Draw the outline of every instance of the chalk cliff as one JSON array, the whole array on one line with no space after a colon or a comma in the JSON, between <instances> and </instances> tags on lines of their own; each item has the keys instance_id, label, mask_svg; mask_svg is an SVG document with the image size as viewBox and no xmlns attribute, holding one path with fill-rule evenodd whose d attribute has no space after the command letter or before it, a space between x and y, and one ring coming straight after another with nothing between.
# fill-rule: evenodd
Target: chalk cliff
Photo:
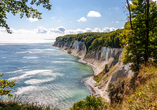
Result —
<instances>
[{"instance_id":1,"label":"chalk cliff","mask_svg":"<svg viewBox=\"0 0 157 110\"><path fill-rule=\"evenodd\" d=\"M79 41L71 42L73 41L68 41L66 42L63 41L59 42L55 42L53 46L59 47L60 49L65 50L70 53L74 55L79 57L80 59L79 61L88 65L92 67L94 71L94 76L95 76L99 75L104 69L107 64L110 70L106 76L105 75L100 79L103 79L99 82L99 87L97 86L98 84L95 80L94 82L94 77L89 78L85 83L92 93L94 95L100 94L103 97L108 101L109 101L108 96L106 91L107 89L108 84L111 82L116 82L118 78L126 77L130 77L134 74L133 73L130 69L129 65L123 65L119 60L122 56L122 54L123 48L115 48L101 47L101 49L99 50L94 50L87 53L87 49L85 44L84 43L84 42Z\"/></svg>"}]
</instances>

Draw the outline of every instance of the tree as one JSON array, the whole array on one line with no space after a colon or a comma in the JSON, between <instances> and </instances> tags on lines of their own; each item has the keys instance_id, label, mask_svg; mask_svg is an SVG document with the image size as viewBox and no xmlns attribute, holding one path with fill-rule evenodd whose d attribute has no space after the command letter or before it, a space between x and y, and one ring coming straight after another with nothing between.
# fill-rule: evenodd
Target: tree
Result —
<instances>
[{"instance_id":1,"label":"tree","mask_svg":"<svg viewBox=\"0 0 157 110\"><path fill-rule=\"evenodd\" d=\"M150 58L156 59L157 54L154 54L155 50L157 51L156 43L157 37L155 33L156 33L154 29L156 29L157 27L157 22L154 20L157 20L157 14L156 16L157 11L157 7L156 2L155 2L148 0L134 0L130 1L133 3L128 3L128 0L127 0L127 4L128 4L127 8L129 11L129 21L131 22L127 22L125 26L126 31L125 32L125 41L127 45L126 44L124 54L124 58L123 60L124 64L128 63L132 63L132 68L136 71L138 71L140 66L140 65L144 63L146 67L149 57ZM131 28L128 28L129 27Z\"/></svg>"},{"instance_id":2,"label":"tree","mask_svg":"<svg viewBox=\"0 0 157 110\"><path fill-rule=\"evenodd\" d=\"M87 96L84 100L81 100L75 103L74 103L72 107L70 107L70 110L100 110L106 107L104 107L105 105L106 104L107 104L102 97L91 96Z\"/></svg>"},{"instance_id":3,"label":"tree","mask_svg":"<svg viewBox=\"0 0 157 110\"><path fill-rule=\"evenodd\" d=\"M20 13L20 18L23 18L24 14L27 18L33 17L31 18L35 18L42 19L41 14L43 13L41 13L36 9L32 8L32 7L27 5L28 0L0 0L0 27L5 27L8 33L12 33L10 31L10 29L7 23L6 22L7 17L7 13L12 13L13 15L17 15L15 14ZM43 7L49 10L51 9L52 5L49 4L49 0L31 0L30 4L32 5L36 4L34 5L38 6L42 4Z\"/></svg>"},{"instance_id":4,"label":"tree","mask_svg":"<svg viewBox=\"0 0 157 110\"><path fill-rule=\"evenodd\" d=\"M12 97L14 95L10 94L11 90L7 90L7 88L11 88L15 86L16 82L15 84L16 80L12 81L8 81L7 79L1 79L0 82L0 93L1 97L3 95L8 95L8 97ZM1 77L5 74L0 74L0 78Z\"/></svg>"}]
</instances>

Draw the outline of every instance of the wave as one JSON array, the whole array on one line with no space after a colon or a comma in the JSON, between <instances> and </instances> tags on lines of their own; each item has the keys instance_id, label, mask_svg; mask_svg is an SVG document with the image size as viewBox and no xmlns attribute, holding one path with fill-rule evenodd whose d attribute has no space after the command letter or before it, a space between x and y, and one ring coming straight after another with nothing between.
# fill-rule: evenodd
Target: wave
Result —
<instances>
[{"instance_id":1,"label":"wave","mask_svg":"<svg viewBox=\"0 0 157 110\"><path fill-rule=\"evenodd\" d=\"M35 59L40 57L35 57L25 56L22 58L27 59Z\"/></svg>"},{"instance_id":2,"label":"wave","mask_svg":"<svg viewBox=\"0 0 157 110\"><path fill-rule=\"evenodd\" d=\"M14 70L16 71L5 72L8 73L16 73L24 71L22 70Z\"/></svg>"},{"instance_id":3,"label":"wave","mask_svg":"<svg viewBox=\"0 0 157 110\"><path fill-rule=\"evenodd\" d=\"M34 70L25 72L23 73L26 73L22 75L17 77L10 78L7 80L15 80L20 79L29 78L33 76L33 75L40 74L48 73L52 73L52 71L50 70Z\"/></svg>"},{"instance_id":4,"label":"wave","mask_svg":"<svg viewBox=\"0 0 157 110\"><path fill-rule=\"evenodd\" d=\"M14 93L17 94L22 94L26 92L38 90L36 89L39 87L35 86L27 86L25 87L17 88L17 92Z\"/></svg>"},{"instance_id":5,"label":"wave","mask_svg":"<svg viewBox=\"0 0 157 110\"><path fill-rule=\"evenodd\" d=\"M46 79L40 79L42 80L38 79L33 79L25 81L24 83L29 84L37 84L47 82L52 81L56 78L50 78Z\"/></svg>"},{"instance_id":6,"label":"wave","mask_svg":"<svg viewBox=\"0 0 157 110\"><path fill-rule=\"evenodd\" d=\"M17 54L22 53L33 53L30 51L24 51L20 52L16 52Z\"/></svg>"},{"instance_id":7,"label":"wave","mask_svg":"<svg viewBox=\"0 0 157 110\"><path fill-rule=\"evenodd\" d=\"M51 61L51 63L74 63L76 62L68 61Z\"/></svg>"},{"instance_id":8,"label":"wave","mask_svg":"<svg viewBox=\"0 0 157 110\"><path fill-rule=\"evenodd\" d=\"M43 49L46 50L56 50L54 49Z\"/></svg>"}]
</instances>

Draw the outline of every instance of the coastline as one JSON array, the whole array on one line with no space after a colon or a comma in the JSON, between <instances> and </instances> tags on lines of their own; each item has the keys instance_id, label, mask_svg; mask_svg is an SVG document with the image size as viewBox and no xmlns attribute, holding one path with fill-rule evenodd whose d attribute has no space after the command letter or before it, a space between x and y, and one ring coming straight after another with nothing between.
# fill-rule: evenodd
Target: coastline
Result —
<instances>
[{"instance_id":1,"label":"coastline","mask_svg":"<svg viewBox=\"0 0 157 110\"><path fill-rule=\"evenodd\" d=\"M79 58L78 61L79 62L87 65L91 67L93 71L93 75L85 79L84 83L90 92L90 93L92 96L97 95L103 96L102 95L102 91L97 88L96 85L96 81L94 79L94 75L96 75L96 71L98 71L96 67L94 65L90 64L83 60L83 58L82 58L77 55L73 53L70 53L70 54ZM68 51L63 49L56 46L53 46L52 44L52 46L64 51L68 53Z\"/></svg>"}]
</instances>

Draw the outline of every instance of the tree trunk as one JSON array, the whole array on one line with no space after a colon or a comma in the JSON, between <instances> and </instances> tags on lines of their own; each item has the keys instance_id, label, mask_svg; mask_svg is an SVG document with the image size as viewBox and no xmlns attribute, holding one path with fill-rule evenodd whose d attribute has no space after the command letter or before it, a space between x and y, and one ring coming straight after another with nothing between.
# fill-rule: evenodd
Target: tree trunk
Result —
<instances>
[{"instance_id":1,"label":"tree trunk","mask_svg":"<svg viewBox=\"0 0 157 110\"><path fill-rule=\"evenodd\" d=\"M131 13L129 4L128 0L126 0L127 2L129 13L130 25L132 31L133 29L131 17ZM136 70L139 71L139 65L138 58L137 51L135 53L136 59L135 57L136 61ZM137 39L134 39L134 46L135 44L135 40ZM135 47L136 51L137 49L137 47Z\"/></svg>"},{"instance_id":2,"label":"tree trunk","mask_svg":"<svg viewBox=\"0 0 157 110\"><path fill-rule=\"evenodd\" d=\"M133 30L131 18L131 13L129 4L128 0L127 1L127 3L129 12L129 16L130 22L131 30Z\"/></svg>"},{"instance_id":3,"label":"tree trunk","mask_svg":"<svg viewBox=\"0 0 157 110\"><path fill-rule=\"evenodd\" d=\"M148 54L148 49L149 35L149 0L146 0L147 7L146 16L146 33L145 46L145 67L146 65L147 64L149 55Z\"/></svg>"}]
</instances>

